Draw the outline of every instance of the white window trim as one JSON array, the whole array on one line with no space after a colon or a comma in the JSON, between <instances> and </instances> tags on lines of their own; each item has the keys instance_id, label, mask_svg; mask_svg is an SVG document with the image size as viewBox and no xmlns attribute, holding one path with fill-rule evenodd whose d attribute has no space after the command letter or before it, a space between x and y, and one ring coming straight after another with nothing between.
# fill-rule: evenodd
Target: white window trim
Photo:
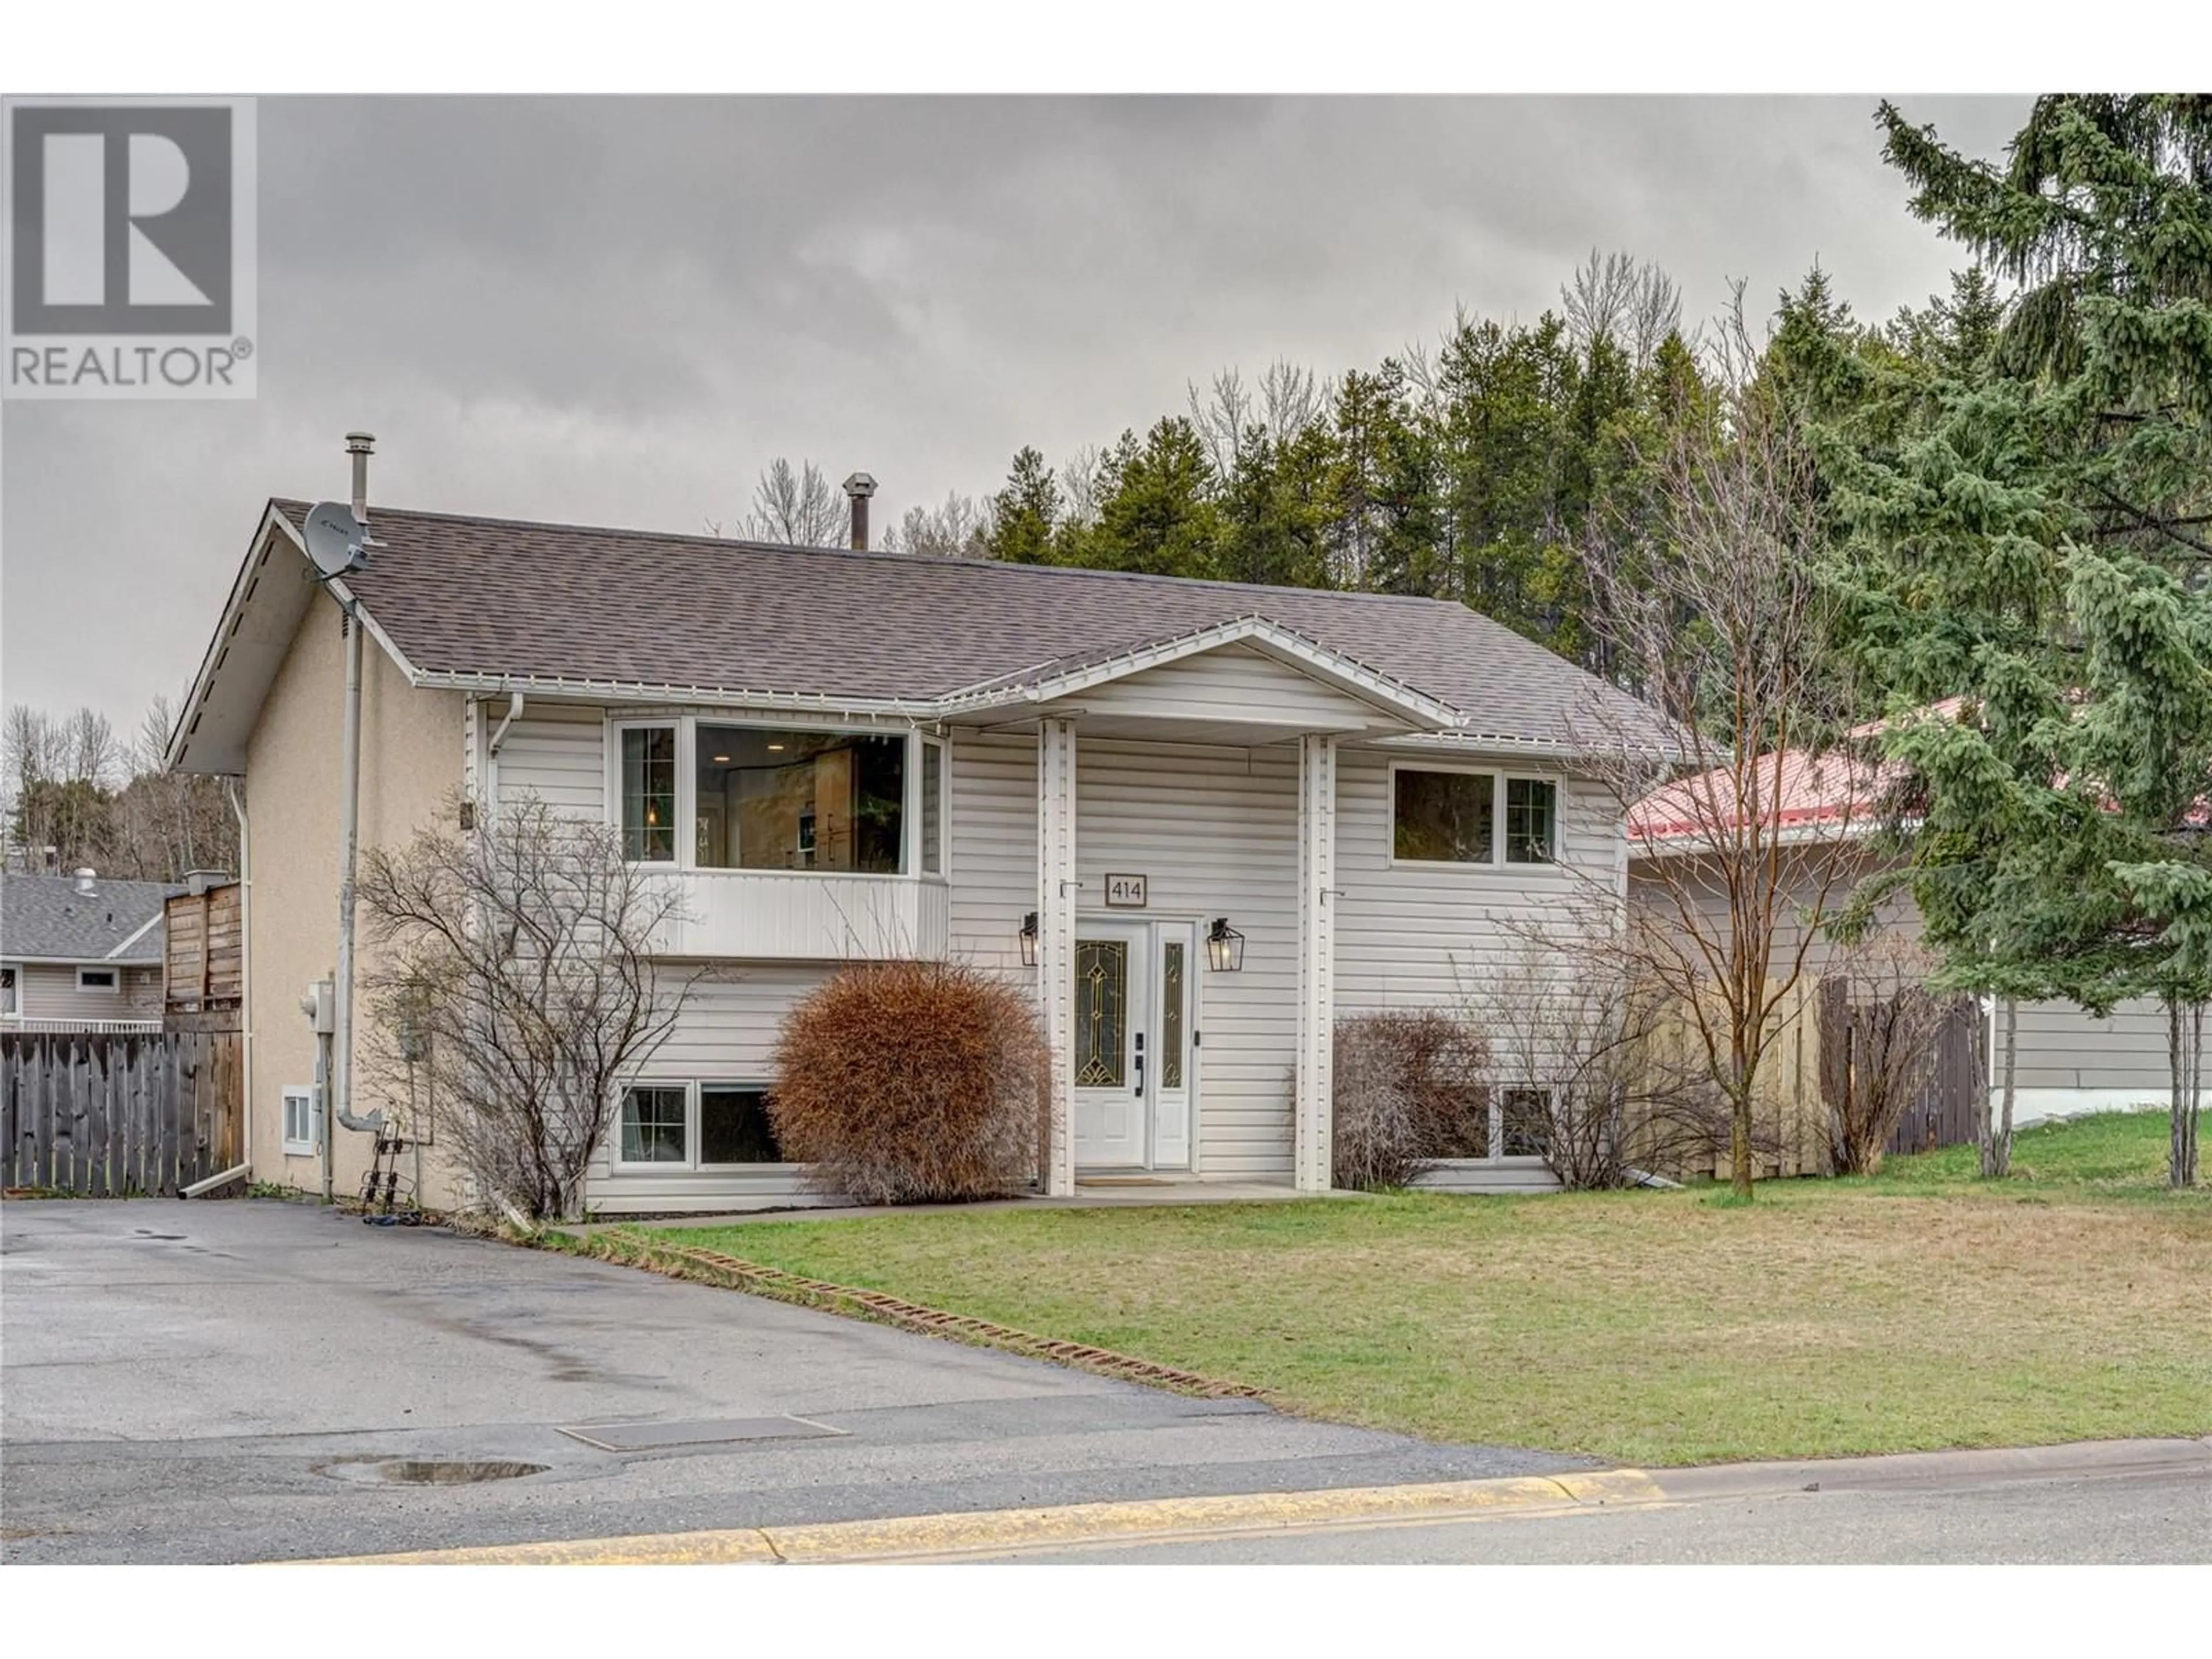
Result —
<instances>
[{"instance_id":1,"label":"white window trim","mask_svg":"<svg viewBox=\"0 0 2212 1659\"><path fill-rule=\"evenodd\" d=\"M951 748L948 738L929 735L912 726L831 721L733 712L724 714L609 714L605 726L604 781L606 820L619 838L623 835L623 734L629 731L674 728L676 741L676 855L672 860L631 860L634 867L653 871L673 871L703 878L731 878L880 882L949 880L952 856L951 830ZM800 731L830 735L904 736L907 744L900 869L896 872L758 869L700 866L696 860L696 732L700 725L763 731ZM943 750L940 872L928 876L921 873L921 752L924 743L937 743Z\"/></svg>"},{"instance_id":2,"label":"white window trim","mask_svg":"<svg viewBox=\"0 0 2212 1659\"><path fill-rule=\"evenodd\" d=\"M624 1176L732 1175L755 1172L792 1170L799 1166L787 1161L776 1163L706 1164L702 1158L702 1091L709 1088L768 1091L773 1082L756 1077L714 1076L687 1078L641 1078L622 1085L618 1091L608 1156L610 1170ZM623 1134L622 1111L629 1091L635 1089L670 1089L681 1091L684 1096L685 1156L682 1161L659 1160L629 1161L622 1157Z\"/></svg>"},{"instance_id":3,"label":"white window trim","mask_svg":"<svg viewBox=\"0 0 2212 1659\"><path fill-rule=\"evenodd\" d=\"M281 1090L280 1127L281 1150L286 1156L313 1156L319 1150L323 1116L319 1089L313 1085L284 1085ZM303 1140L291 1135L292 1107L296 1102L305 1103L309 1138Z\"/></svg>"},{"instance_id":4,"label":"white window trim","mask_svg":"<svg viewBox=\"0 0 2212 1659\"><path fill-rule=\"evenodd\" d=\"M915 825L914 872L921 880L942 883L950 881L952 862L951 810L952 748L948 738L920 732L913 751L910 822ZM938 852L939 867L934 872L926 870L921 840L925 826L921 799L922 775L928 752L933 749L939 756Z\"/></svg>"},{"instance_id":5,"label":"white window trim","mask_svg":"<svg viewBox=\"0 0 2212 1659\"><path fill-rule=\"evenodd\" d=\"M1532 870L1559 866L1563 860L1565 817L1568 794L1565 778L1540 773L1514 770L1500 772L1497 792L1495 814L1497 851L1502 866L1516 870ZM1508 784L1515 781L1547 784L1552 791L1552 810L1550 814L1547 860L1528 861L1516 861L1506 858Z\"/></svg>"},{"instance_id":6,"label":"white window trim","mask_svg":"<svg viewBox=\"0 0 2212 1659\"><path fill-rule=\"evenodd\" d=\"M80 964L76 969L76 988L79 993L103 995L120 995L123 988L124 969L118 965ZM110 982L105 985L87 983L87 974L106 974L110 975Z\"/></svg>"},{"instance_id":7,"label":"white window trim","mask_svg":"<svg viewBox=\"0 0 2212 1659\"><path fill-rule=\"evenodd\" d=\"M680 1173L696 1170L697 1103L696 1083L684 1079L664 1078L638 1078L622 1085L618 1088L609 1149L609 1164L614 1170L626 1174ZM631 1091L647 1090L678 1090L684 1096L685 1156L681 1161L657 1160L630 1161L623 1158L623 1111Z\"/></svg>"},{"instance_id":8,"label":"white window trim","mask_svg":"<svg viewBox=\"0 0 2212 1659\"><path fill-rule=\"evenodd\" d=\"M1393 758L1389 763L1386 790L1386 831L1384 847L1386 867L1426 872L1534 872L1563 868L1564 822L1568 795L1565 778L1559 775L1466 762ZM1421 860L1401 857L1395 854L1396 780L1401 771L1486 776L1492 780L1492 854L1486 860ZM1505 858L1507 781L1511 780L1550 784L1553 793L1550 859L1543 861L1510 861Z\"/></svg>"}]
</instances>

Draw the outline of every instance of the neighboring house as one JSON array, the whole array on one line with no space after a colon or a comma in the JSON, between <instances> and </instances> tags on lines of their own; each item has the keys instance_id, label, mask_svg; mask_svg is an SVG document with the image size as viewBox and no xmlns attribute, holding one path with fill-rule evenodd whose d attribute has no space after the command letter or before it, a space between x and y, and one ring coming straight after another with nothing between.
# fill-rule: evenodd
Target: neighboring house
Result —
<instances>
[{"instance_id":1,"label":"neighboring house","mask_svg":"<svg viewBox=\"0 0 2212 1659\"><path fill-rule=\"evenodd\" d=\"M2166 1016L2157 1001L2148 999L2123 1004L2103 1019L2063 1002L2021 1003L2017 1010L2015 1124L2115 1109L2167 1105L2171 1097ZM1839 870L1831 860L1836 841L1866 841L1879 822L1881 791L1892 769L1886 765L1853 765L1839 757L1824 757L1819 764L1794 751L1782 757L1778 780L1771 756L1760 761L1758 794L1776 814L1780 831L1774 836L1790 898L1789 930L1778 940L1777 951L1794 950L1803 921L1817 908L1821 872L1832 872L1826 910L1833 915L1862 882L1889 866L1871 848L1852 853ZM1728 795L1724 781L1717 774L1675 781L1635 805L1628 815L1631 902L1666 907L1673 902L1653 874L1655 860L1696 857L1722 819L1714 807ZM1889 895L1877 916L1882 927L1917 939L1921 919L1908 891ZM1822 932L1807 947L1806 974L1814 979L1830 965L1839 948ZM1984 1024L1990 1048L1986 1062L1993 1100L2001 1090L1995 1049L1999 1034L1985 999ZM1693 793L1705 790L1703 807L1691 804ZM1878 721L1851 734L1872 736Z\"/></svg>"},{"instance_id":2,"label":"neighboring house","mask_svg":"<svg viewBox=\"0 0 2212 1659\"><path fill-rule=\"evenodd\" d=\"M0 877L0 1030L40 1031L131 1031L160 1030L162 1016L163 903L181 887L151 882L112 880L84 868L68 877L7 873Z\"/></svg>"},{"instance_id":3,"label":"neighboring house","mask_svg":"<svg viewBox=\"0 0 2212 1659\"><path fill-rule=\"evenodd\" d=\"M595 1210L636 1212L795 1202L797 1171L777 1162L762 1105L784 1012L843 962L898 956L969 960L1033 986L1059 1055L1048 1190L1103 1172L1327 1188L1330 1032L1341 1013L1453 1003L1464 982L1512 958L1501 920L1543 915L1578 874L1626 883L1619 812L1574 764L1571 711L1615 694L1551 653L1457 604L376 509L368 566L330 586L359 602L368 635L362 744L362 844L393 844L461 797L490 811L524 795L619 828L634 855L684 888L690 915L665 939L668 959L717 969L625 1100L588 1189ZM333 966L339 837L342 610L303 557L301 501L274 500L262 517L181 720L171 758L188 771L244 775L250 841L245 898L255 1176L311 1182L313 1037L298 999ZM1492 1135L1486 1158L1455 1164L1441 1179L1462 1186L1551 1185L1540 1158ZM339 1189L356 1184L368 1138L340 1133Z\"/></svg>"}]
</instances>

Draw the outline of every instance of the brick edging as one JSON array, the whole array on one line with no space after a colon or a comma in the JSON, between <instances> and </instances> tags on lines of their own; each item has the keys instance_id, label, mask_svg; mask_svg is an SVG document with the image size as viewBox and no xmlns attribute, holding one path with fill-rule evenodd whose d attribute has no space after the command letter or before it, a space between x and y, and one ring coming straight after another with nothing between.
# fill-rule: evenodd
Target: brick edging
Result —
<instances>
[{"instance_id":1,"label":"brick edging","mask_svg":"<svg viewBox=\"0 0 2212 1659\"><path fill-rule=\"evenodd\" d=\"M1262 1389L1206 1376L1078 1342L1043 1337L987 1320L936 1309L878 1291L811 1279L706 1249L672 1244L618 1231L592 1233L573 1245L589 1256L931 1335L959 1340L1127 1381L1209 1398L1264 1398Z\"/></svg>"}]
</instances>

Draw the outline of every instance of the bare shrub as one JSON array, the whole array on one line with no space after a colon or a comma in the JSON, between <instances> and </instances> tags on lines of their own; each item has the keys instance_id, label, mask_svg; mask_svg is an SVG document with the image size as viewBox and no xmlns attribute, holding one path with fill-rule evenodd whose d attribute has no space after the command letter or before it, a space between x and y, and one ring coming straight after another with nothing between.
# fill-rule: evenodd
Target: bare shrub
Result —
<instances>
[{"instance_id":1,"label":"bare shrub","mask_svg":"<svg viewBox=\"0 0 2212 1659\"><path fill-rule=\"evenodd\" d=\"M872 1204L958 1201L1006 1195L1034 1180L1041 1168L1048 1115L1050 1054L1030 999L1006 981L969 964L891 961L847 967L794 1006L785 1020L775 1054L776 1084L768 1108L786 1158L811 1164L810 1186Z\"/></svg>"},{"instance_id":2,"label":"bare shrub","mask_svg":"<svg viewBox=\"0 0 2212 1659\"><path fill-rule=\"evenodd\" d=\"M1952 1004L1926 989L1926 980L1941 964L1933 954L1912 940L1886 933L1875 934L1841 951L1818 987L1820 1086L1829 1119L1831 1158L1837 1172L1869 1176L1879 1170L1887 1145L1905 1113L1934 1074L1937 1059L1936 1040Z\"/></svg>"},{"instance_id":3,"label":"bare shrub","mask_svg":"<svg viewBox=\"0 0 2212 1659\"><path fill-rule=\"evenodd\" d=\"M1333 1051L1332 1184L1355 1191L1407 1185L1438 1158L1484 1156L1487 1147L1489 1045L1479 1026L1439 1009L1352 1015L1336 1022Z\"/></svg>"},{"instance_id":4,"label":"bare shrub","mask_svg":"<svg viewBox=\"0 0 2212 1659\"><path fill-rule=\"evenodd\" d=\"M369 1073L426 1087L435 1133L480 1190L531 1221L577 1217L590 1158L613 1120L620 1083L649 1059L674 1028L691 985L658 975L649 955L659 928L681 913L677 890L626 860L617 830L563 817L528 794L460 835L424 827L402 846L364 851L358 897L380 959L365 976ZM441 819L458 821L457 799Z\"/></svg>"},{"instance_id":5,"label":"bare shrub","mask_svg":"<svg viewBox=\"0 0 2212 1659\"><path fill-rule=\"evenodd\" d=\"M1510 1112L1504 1124L1506 1152L1539 1152L1565 1188L1579 1191L1622 1187L1653 1173L1676 1173L1729 1144L1728 1112L1703 1067L1684 1056L1669 994L1611 939L1561 935L1525 941L1514 958L1462 974L1463 1002L1490 1034L1495 1065Z\"/></svg>"}]
</instances>

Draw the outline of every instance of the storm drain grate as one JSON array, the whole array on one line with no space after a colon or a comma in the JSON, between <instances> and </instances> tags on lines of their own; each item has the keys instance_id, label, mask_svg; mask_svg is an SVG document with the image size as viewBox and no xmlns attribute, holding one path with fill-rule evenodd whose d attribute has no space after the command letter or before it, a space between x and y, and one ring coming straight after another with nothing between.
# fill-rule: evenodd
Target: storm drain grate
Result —
<instances>
[{"instance_id":1,"label":"storm drain grate","mask_svg":"<svg viewBox=\"0 0 2212 1659\"><path fill-rule=\"evenodd\" d=\"M673 1422L653 1422L562 1426L558 1431L599 1449L617 1452L640 1451L683 1446L732 1443L774 1439L835 1437L847 1432L808 1419L787 1415Z\"/></svg>"}]
</instances>

